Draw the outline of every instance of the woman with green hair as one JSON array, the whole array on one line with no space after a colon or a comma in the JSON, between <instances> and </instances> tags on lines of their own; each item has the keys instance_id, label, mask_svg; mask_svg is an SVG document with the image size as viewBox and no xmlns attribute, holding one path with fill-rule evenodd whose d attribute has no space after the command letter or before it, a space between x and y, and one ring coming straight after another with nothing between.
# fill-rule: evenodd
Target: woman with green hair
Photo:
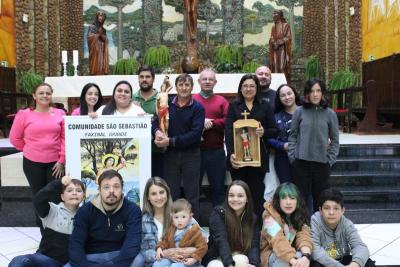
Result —
<instances>
[{"instance_id":1,"label":"woman with green hair","mask_svg":"<svg viewBox=\"0 0 400 267\"><path fill-rule=\"evenodd\" d=\"M263 227L261 233L260 257L262 267L275 267L294 266L307 267L310 265L312 246L309 223L309 218L306 205L297 187L292 183L283 183L277 188L273 197L272 202L266 202L264 205L265 210L263 214Z\"/></svg>"}]
</instances>

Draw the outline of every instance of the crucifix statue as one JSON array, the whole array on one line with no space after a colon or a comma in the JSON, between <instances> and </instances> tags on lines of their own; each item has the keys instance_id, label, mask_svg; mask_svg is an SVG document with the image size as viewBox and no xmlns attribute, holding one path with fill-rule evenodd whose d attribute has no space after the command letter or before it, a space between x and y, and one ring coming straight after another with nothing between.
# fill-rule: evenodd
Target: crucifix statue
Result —
<instances>
[{"instance_id":1,"label":"crucifix statue","mask_svg":"<svg viewBox=\"0 0 400 267\"><path fill-rule=\"evenodd\" d=\"M186 73L197 73L199 64L197 54L196 38L197 30L197 10L198 0L183 0L184 4L184 16L186 24L185 26L186 34L187 50L187 54L186 58L182 62L182 71Z\"/></svg>"}]
</instances>

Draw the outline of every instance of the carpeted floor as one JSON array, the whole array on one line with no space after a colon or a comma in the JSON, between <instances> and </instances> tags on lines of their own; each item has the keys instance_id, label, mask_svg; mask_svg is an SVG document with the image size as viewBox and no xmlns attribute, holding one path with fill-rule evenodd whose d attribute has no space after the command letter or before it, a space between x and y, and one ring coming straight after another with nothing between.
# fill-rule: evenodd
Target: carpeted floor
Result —
<instances>
[{"instance_id":1,"label":"carpeted floor","mask_svg":"<svg viewBox=\"0 0 400 267\"><path fill-rule=\"evenodd\" d=\"M0 213L0 227L32 227L36 226L35 220L35 216L32 202L24 201L3 201L1 206Z\"/></svg>"}]
</instances>

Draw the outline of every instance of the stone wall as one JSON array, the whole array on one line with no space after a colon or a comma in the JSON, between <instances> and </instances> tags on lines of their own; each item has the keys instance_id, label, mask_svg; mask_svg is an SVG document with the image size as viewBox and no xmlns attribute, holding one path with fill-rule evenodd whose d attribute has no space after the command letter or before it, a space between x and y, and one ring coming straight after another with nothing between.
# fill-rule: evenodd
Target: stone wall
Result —
<instances>
[{"instance_id":1,"label":"stone wall","mask_svg":"<svg viewBox=\"0 0 400 267\"><path fill-rule=\"evenodd\" d=\"M347 69L361 73L361 58L362 54L361 39L361 1L353 0L305 0L303 13L304 25L304 56L318 55L325 75L325 80L329 80L335 71ZM354 8L354 15L350 15L350 7Z\"/></svg>"},{"instance_id":2,"label":"stone wall","mask_svg":"<svg viewBox=\"0 0 400 267\"><path fill-rule=\"evenodd\" d=\"M47 0L19 0L15 1L16 31L17 63L16 68L18 74L25 71L32 70L44 76L53 76L60 75L61 66L60 57L61 50L69 50L69 61L72 61L72 50L79 50L80 58L83 59L83 0L71 0L67 1ZM24 14L28 16L28 21L24 23L23 18Z\"/></svg>"}]
</instances>

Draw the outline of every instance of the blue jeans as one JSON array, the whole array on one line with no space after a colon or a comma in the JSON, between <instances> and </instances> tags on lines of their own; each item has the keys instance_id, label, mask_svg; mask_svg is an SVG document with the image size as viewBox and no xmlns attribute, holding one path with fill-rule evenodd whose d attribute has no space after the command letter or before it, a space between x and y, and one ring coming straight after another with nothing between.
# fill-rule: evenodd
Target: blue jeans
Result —
<instances>
[{"instance_id":1,"label":"blue jeans","mask_svg":"<svg viewBox=\"0 0 400 267\"><path fill-rule=\"evenodd\" d=\"M201 187L202 179L206 172L212 193L212 202L213 206L219 205L224 201L225 191L224 185L225 181L226 171L226 160L225 151L222 147L221 149L201 149L201 157L200 180L200 185Z\"/></svg>"},{"instance_id":2,"label":"blue jeans","mask_svg":"<svg viewBox=\"0 0 400 267\"><path fill-rule=\"evenodd\" d=\"M275 156L274 165L276 173L280 181L280 183L288 182L292 182L293 178L293 168L289 160L288 155L286 151L276 151Z\"/></svg>"},{"instance_id":3,"label":"blue jeans","mask_svg":"<svg viewBox=\"0 0 400 267\"><path fill-rule=\"evenodd\" d=\"M19 255L21 256L14 257L8 266L11 267L38 267L42 266L51 267L61 267L64 265L63 264L52 258L40 253L34 253L36 254Z\"/></svg>"},{"instance_id":4,"label":"blue jeans","mask_svg":"<svg viewBox=\"0 0 400 267\"><path fill-rule=\"evenodd\" d=\"M121 251L111 251L113 252L98 253L90 254L86 254L86 258L88 262L88 266L96 266L99 264L105 264L105 266L108 266L107 263L111 266L115 266L112 264L112 260L118 256L120 252ZM144 266L144 256L139 253L134 259L130 266L131 267L139 267ZM69 262L63 267L70 267L72 266Z\"/></svg>"},{"instance_id":5,"label":"blue jeans","mask_svg":"<svg viewBox=\"0 0 400 267\"><path fill-rule=\"evenodd\" d=\"M175 262L171 260L164 258L158 261L155 261L152 266L153 267L187 267L184 263L180 262ZM191 267L202 267L202 265L198 263L194 263L196 264L191 265Z\"/></svg>"}]
</instances>

